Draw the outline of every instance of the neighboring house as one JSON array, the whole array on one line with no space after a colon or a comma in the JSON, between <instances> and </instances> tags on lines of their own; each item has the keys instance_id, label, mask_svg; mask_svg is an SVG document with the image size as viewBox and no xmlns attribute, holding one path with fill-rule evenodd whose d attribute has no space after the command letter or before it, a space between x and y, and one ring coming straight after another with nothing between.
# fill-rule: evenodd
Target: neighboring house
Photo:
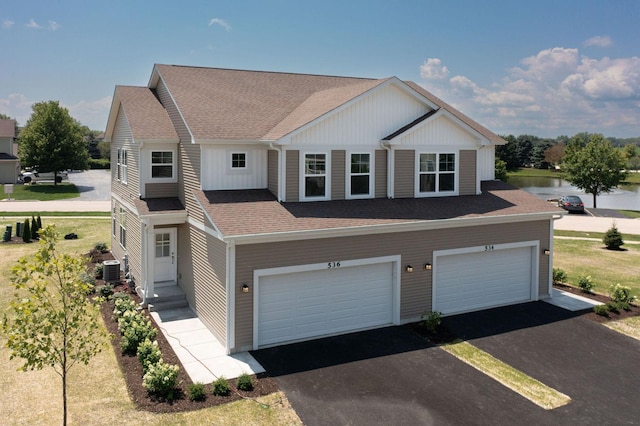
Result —
<instances>
[{"instance_id":1,"label":"neighboring house","mask_svg":"<svg viewBox=\"0 0 640 426\"><path fill-rule=\"evenodd\" d=\"M505 141L417 85L394 78L372 79L161 65L155 65L147 87L116 86L105 138L112 146L112 253L126 262L145 304L153 304L159 285L182 289L191 307L230 353L358 330L417 321L423 313L434 310L448 315L550 297L553 220L562 214L557 207L494 179L494 149Z\"/></svg>"},{"instance_id":2,"label":"neighboring house","mask_svg":"<svg viewBox=\"0 0 640 426\"><path fill-rule=\"evenodd\" d=\"M16 136L15 131L15 120L11 119L0 119L0 183L4 184L8 183L12 184L18 182L19 168L19 160L15 152L14 141Z\"/></svg>"}]
</instances>

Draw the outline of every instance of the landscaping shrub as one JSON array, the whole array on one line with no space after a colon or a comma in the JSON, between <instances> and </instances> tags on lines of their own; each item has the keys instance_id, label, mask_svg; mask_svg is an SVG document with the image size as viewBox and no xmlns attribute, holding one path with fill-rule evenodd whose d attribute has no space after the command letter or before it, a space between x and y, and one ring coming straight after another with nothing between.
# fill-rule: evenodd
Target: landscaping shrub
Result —
<instances>
[{"instance_id":1,"label":"landscaping shrub","mask_svg":"<svg viewBox=\"0 0 640 426\"><path fill-rule=\"evenodd\" d=\"M145 373L148 371L150 365L156 364L163 359L161 353L156 340L152 341L147 338L142 342L138 346L136 355Z\"/></svg>"},{"instance_id":2,"label":"landscaping shrub","mask_svg":"<svg viewBox=\"0 0 640 426\"><path fill-rule=\"evenodd\" d=\"M614 224L605 234L603 238L603 241L607 249L612 250L619 250L622 245L624 244L622 235Z\"/></svg>"},{"instance_id":3,"label":"landscaping shrub","mask_svg":"<svg viewBox=\"0 0 640 426\"><path fill-rule=\"evenodd\" d=\"M22 234L23 242L26 243L30 243L31 241L31 232L30 223L29 219L25 219L24 224L23 222Z\"/></svg>"},{"instance_id":4,"label":"landscaping shrub","mask_svg":"<svg viewBox=\"0 0 640 426\"><path fill-rule=\"evenodd\" d=\"M107 243L105 242L98 242L94 244L94 249L101 252L101 253L105 253L108 252L107 245Z\"/></svg>"},{"instance_id":5,"label":"landscaping shrub","mask_svg":"<svg viewBox=\"0 0 640 426\"><path fill-rule=\"evenodd\" d=\"M121 348L124 354L137 355L138 346L147 339L151 341L155 340L157 336L157 329L153 327L150 321L141 313L128 311L124 313L120 319L118 319L118 327L122 335L121 342Z\"/></svg>"},{"instance_id":6,"label":"landscaping shrub","mask_svg":"<svg viewBox=\"0 0 640 426\"><path fill-rule=\"evenodd\" d=\"M95 286L95 277L93 276L87 272L83 272L80 276L80 278L83 283L90 284L91 286ZM92 289L91 293L96 290L94 289Z\"/></svg>"},{"instance_id":7,"label":"landscaping shrub","mask_svg":"<svg viewBox=\"0 0 640 426\"><path fill-rule=\"evenodd\" d=\"M35 217L33 216L32 215L31 222L31 238L32 240L36 240L39 239L39 235L38 232L39 230L37 222Z\"/></svg>"},{"instance_id":8,"label":"landscaping shrub","mask_svg":"<svg viewBox=\"0 0 640 426\"><path fill-rule=\"evenodd\" d=\"M637 298L631 295L631 288L627 286L623 286L618 283L618 284L610 286L608 292L612 300L615 302L631 303Z\"/></svg>"},{"instance_id":9,"label":"landscaping shrub","mask_svg":"<svg viewBox=\"0 0 640 426\"><path fill-rule=\"evenodd\" d=\"M601 316L608 316L608 309L606 305L597 305L593 307L593 309L595 313Z\"/></svg>"},{"instance_id":10,"label":"landscaping shrub","mask_svg":"<svg viewBox=\"0 0 640 426\"><path fill-rule=\"evenodd\" d=\"M104 254L99 250L98 250L94 248L90 250L89 255L91 262L96 264L101 263L103 262L103 258L102 254Z\"/></svg>"},{"instance_id":11,"label":"landscaping shrub","mask_svg":"<svg viewBox=\"0 0 640 426\"><path fill-rule=\"evenodd\" d=\"M179 367L176 365L167 364L162 361L160 361L155 364L150 364L147 371L143 377L143 387L147 389L150 393L157 395L168 400L172 400L174 392L178 384L178 377Z\"/></svg>"},{"instance_id":12,"label":"landscaping shrub","mask_svg":"<svg viewBox=\"0 0 640 426\"><path fill-rule=\"evenodd\" d=\"M110 284L107 284L100 286L96 289L99 295L104 298L108 300L109 300L114 293L113 286Z\"/></svg>"},{"instance_id":13,"label":"landscaping shrub","mask_svg":"<svg viewBox=\"0 0 640 426\"><path fill-rule=\"evenodd\" d=\"M432 334L436 332L441 323L442 319L442 313L437 311L432 311L430 312L426 312L422 314L420 323L419 324L420 327L425 329L427 332Z\"/></svg>"},{"instance_id":14,"label":"landscaping shrub","mask_svg":"<svg viewBox=\"0 0 640 426\"><path fill-rule=\"evenodd\" d=\"M102 170L110 169L110 161L109 159L97 158L99 159L90 158L88 162L89 169L93 170L98 169L104 169Z\"/></svg>"},{"instance_id":15,"label":"landscaping shrub","mask_svg":"<svg viewBox=\"0 0 640 426\"><path fill-rule=\"evenodd\" d=\"M236 386L238 390L245 391L251 391L255 388L254 387L252 379L248 374L244 373L242 375L237 378Z\"/></svg>"},{"instance_id":16,"label":"landscaping shrub","mask_svg":"<svg viewBox=\"0 0 640 426\"><path fill-rule=\"evenodd\" d=\"M98 279L103 279L104 267L103 263L97 263L94 269L94 277Z\"/></svg>"},{"instance_id":17,"label":"landscaping shrub","mask_svg":"<svg viewBox=\"0 0 640 426\"><path fill-rule=\"evenodd\" d=\"M583 292L587 293L591 293L594 287L594 284L592 280L591 276L584 276L584 275L579 277L578 281L578 285L582 290Z\"/></svg>"},{"instance_id":18,"label":"landscaping shrub","mask_svg":"<svg viewBox=\"0 0 640 426\"><path fill-rule=\"evenodd\" d=\"M206 392L204 384L200 383L193 383L189 385L189 399L192 401L202 401L206 399Z\"/></svg>"},{"instance_id":19,"label":"landscaping shrub","mask_svg":"<svg viewBox=\"0 0 640 426\"><path fill-rule=\"evenodd\" d=\"M606 305L605 305L608 311L618 314L620 312L618 306L619 305L615 302L609 301L611 302L607 302Z\"/></svg>"},{"instance_id":20,"label":"landscaping shrub","mask_svg":"<svg viewBox=\"0 0 640 426\"><path fill-rule=\"evenodd\" d=\"M566 273L563 269L559 268L553 268L553 283L556 284L563 283L565 282L567 278L567 274Z\"/></svg>"},{"instance_id":21,"label":"landscaping shrub","mask_svg":"<svg viewBox=\"0 0 640 426\"><path fill-rule=\"evenodd\" d=\"M217 396L227 396L230 392L230 387L227 380L223 377L221 377L212 383L213 394Z\"/></svg>"}]
</instances>

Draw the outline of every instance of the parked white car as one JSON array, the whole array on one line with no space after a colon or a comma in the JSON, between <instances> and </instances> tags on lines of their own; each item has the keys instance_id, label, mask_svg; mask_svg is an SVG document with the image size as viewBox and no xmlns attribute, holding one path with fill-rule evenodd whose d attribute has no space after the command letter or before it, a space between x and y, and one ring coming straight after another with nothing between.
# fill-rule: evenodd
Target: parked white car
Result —
<instances>
[{"instance_id":1,"label":"parked white car","mask_svg":"<svg viewBox=\"0 0 640 426\"><path fill-rule=\"evenodd\" d=\"M57 176L54 176L54 172L48 172L40 173L36 170L31 170L29 171L25 171L20 174L20 180L25 183L35 183L39 181L49 181L53 182L55 177L56 182L60 183L64 180L68 180L68 171L61 171L57 172Z\"/></svg>"}]
</instances>

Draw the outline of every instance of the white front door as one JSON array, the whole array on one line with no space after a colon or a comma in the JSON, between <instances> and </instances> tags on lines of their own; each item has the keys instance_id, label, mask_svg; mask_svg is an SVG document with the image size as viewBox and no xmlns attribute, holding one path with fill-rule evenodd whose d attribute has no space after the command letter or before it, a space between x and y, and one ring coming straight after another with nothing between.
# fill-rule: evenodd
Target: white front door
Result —
<instances>
[{"instance_id":1,"label":"white front door","mask_svg":"<svg viewBox=\"0 0 640 426\"><path fill-rule=\"evenodd\" d=\"M155 230L154 263L154 282L176 281L176 228L162 228Z\"/></svg>"}]
</instances>

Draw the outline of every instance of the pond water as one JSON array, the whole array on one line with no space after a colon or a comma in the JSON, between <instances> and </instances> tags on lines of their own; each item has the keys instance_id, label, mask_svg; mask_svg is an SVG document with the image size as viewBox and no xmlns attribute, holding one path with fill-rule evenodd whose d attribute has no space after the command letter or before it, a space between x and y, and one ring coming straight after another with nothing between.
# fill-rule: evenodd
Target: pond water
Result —
<instances>
[{"instance_id":1,"label":"pond water","mask_svg":"<svg viewBox=\"0 0 640 426\"><path fill-rule=\"evenodd\" d=\"M535 195L544 200L556 199L563 195L576 195L582 198L586 208L593 207L593 196L571 185L563 179L556 178L536 177L510 177L508 183ZM640 210L640 185L635 185L624 185L615 189L610 193L602 194L597 197L597 207L601 208L634 210Z\"/></svg>"}]
</instances>

